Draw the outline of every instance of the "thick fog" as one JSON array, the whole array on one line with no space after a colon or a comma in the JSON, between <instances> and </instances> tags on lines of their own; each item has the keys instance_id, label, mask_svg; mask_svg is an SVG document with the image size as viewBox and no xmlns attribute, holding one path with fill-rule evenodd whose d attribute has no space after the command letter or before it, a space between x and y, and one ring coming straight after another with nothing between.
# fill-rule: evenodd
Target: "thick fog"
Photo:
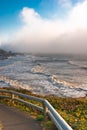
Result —
<instances>
[{"instance_id":1,"label":"thick fog","mask_svg":"<svg viewBox=\"0 0 87 130\"><path fill-rule=\"evenodd\" d=\"M87 0L83 1L84 2L79 3L73 7L70 7L70 8L66 16L63 18L56 17L55 19L47 19L43 18L33 9L26 7L23 8L20 13L20 17L22 24L21 28L16 32L8 37L6 41L6 38L5 40L0 37L0 39L1 47L6 49L6 48L10 50L24 52L44 53L83 53L87 53L87 12Z\"/></svg>"}]
</instances>

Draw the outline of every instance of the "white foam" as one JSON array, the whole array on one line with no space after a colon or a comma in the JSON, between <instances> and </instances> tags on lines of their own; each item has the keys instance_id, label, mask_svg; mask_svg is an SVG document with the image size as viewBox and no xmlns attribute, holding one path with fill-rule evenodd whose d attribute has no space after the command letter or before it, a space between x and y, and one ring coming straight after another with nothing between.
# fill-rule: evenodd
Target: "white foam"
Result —
<instances>
[{"instance_id":1,"label":"white foam","mask_svg":"<svg viewBox=\"0 0 87 130\"><path fill-rule=\"evenodd\" d=\"M60 79L57 77L59 76L53 75L51 78L53 82L60 84L59 85L71 87L72 85L74 87L76 84L71 83Z\"/></svg>"},{"instance_id":2,"label":"white foam","mask_svg":"<svg viewBox=\"0 0 87 130\"><path fill-rule=\"evenodd\" d=\"M34 73L44 73L44 68L40 66L36 65L38 66L36 66L30 70Z\"/></svg>"},{"instance_id":3,"label":"white foam","mask_svg":"<svg viewBox=\"0 0 87 130\"><path fill-rule=\"evenodd\" d=\"M10 86L18 89L21 88L29 90L31 90L31 87L29 85L25 84L21 83L23 82L18 82L17 80L13 80L4 76L0 76L0 81L2 81Z\"/></svg>"}]
</instances>

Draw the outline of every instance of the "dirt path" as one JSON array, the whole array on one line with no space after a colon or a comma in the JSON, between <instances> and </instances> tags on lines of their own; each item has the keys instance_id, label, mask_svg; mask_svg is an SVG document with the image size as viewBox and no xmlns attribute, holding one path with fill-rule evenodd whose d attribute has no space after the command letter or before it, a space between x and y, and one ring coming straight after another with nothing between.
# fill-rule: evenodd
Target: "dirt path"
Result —
<instances>
[{"instance_id":1,"label":"dirt path","mask_svg":"<svg viewBox=\"0 0 87 130\"><path fill-rule=\"evenodd\" d=\"M22 112L19 110L12 107L10 107L0 104L0 127L3 127L1 128L0 129L1 130L42 130L42 129L36 121L30 117L24 112Z\"/></svg>"}]
</instances>

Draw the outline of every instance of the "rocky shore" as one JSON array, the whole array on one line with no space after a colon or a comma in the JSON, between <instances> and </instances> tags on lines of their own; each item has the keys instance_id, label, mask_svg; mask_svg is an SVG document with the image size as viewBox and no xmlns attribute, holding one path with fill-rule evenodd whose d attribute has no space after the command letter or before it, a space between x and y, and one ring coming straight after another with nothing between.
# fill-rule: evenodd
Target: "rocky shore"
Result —
<instances>
[{"instance_id":1,"label":"rocky shore","mask_svg":"<svg viewBox=\"0 0 87 130\"><path fill-rule=\"evenodd\" d=\"M0 49L0 60L6 59L11 56L15 56L17 54L10 51L6 51L2 49Z\"/></svg>"}]
</instances>

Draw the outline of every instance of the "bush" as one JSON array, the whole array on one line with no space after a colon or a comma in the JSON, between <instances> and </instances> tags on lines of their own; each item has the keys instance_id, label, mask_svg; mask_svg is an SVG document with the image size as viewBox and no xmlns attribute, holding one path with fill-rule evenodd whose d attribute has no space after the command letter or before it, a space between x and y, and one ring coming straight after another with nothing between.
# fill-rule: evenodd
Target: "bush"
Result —
<instances>
[{"instance_id":1,"label":"bush","mask_svg":"<svg viewBox=\"0 0 87 130\"><path fill-rule=\"evenodd\" d=\"M44 120L44 116L42 115L38 115L36 119L38 121L43 121Z\"/></svg>"},{"instance_id":2,"label":"bush","mask_svg":"<svg viewBox=\"0 0 87 130\"><path fill-rule=\"evenodd\" d=\"M45 125L45 128L48 130L58 130L55 126L52 121L47 121Z\"/></svg>"}]
</instances>

